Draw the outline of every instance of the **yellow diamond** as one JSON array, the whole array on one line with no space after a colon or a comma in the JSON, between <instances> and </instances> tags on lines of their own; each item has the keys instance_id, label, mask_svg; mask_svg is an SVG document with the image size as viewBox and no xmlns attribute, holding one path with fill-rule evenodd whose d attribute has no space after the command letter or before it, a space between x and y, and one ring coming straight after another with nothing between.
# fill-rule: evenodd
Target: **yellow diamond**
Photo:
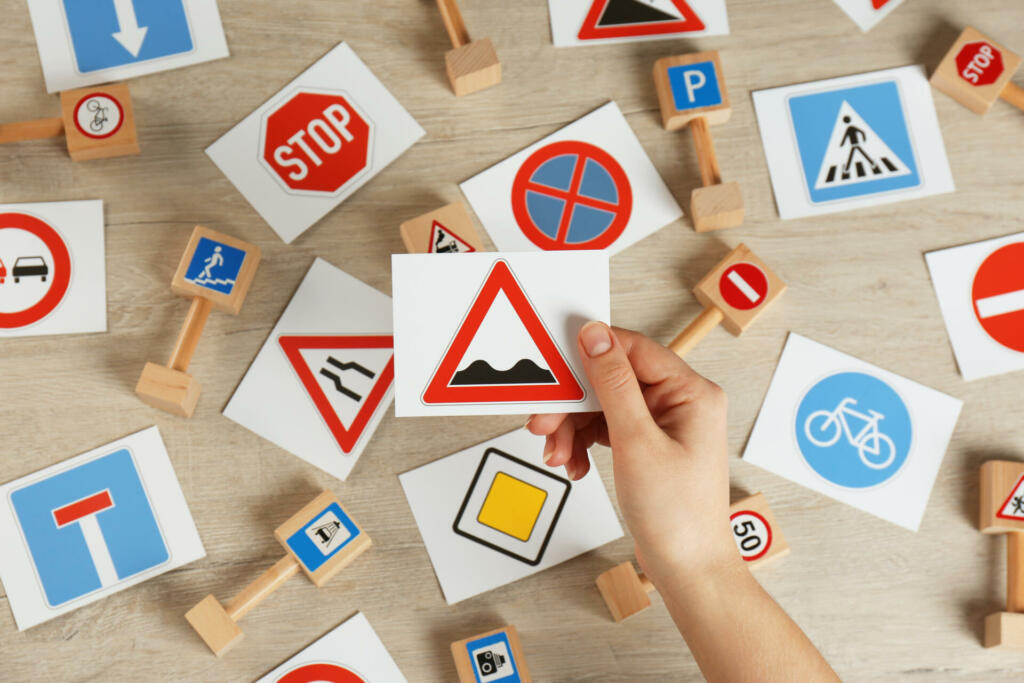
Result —
<instances>
[{"instance_id":1,"label":"yellow diamond","mask_svg":"<svg viewBox=\"0 0 1024 683\"><path fill-rule=\"evenodd\" d=\"M525 542L529 539L547 496L546 491L502 472L498 472L492 483L477 519L482 524Z\"/></svg>"}]
</instances>

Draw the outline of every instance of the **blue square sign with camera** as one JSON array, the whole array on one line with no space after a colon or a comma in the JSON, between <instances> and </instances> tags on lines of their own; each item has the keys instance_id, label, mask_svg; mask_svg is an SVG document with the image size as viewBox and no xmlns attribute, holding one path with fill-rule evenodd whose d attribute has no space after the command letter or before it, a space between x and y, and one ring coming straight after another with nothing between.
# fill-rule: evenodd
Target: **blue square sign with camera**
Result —
<instances>
[{"instance_id":1,"label":"blue square sign with camera","mask_svg":"<svg viewBox=\"0 0 1024 683\"><path fill-rule=\"evenodd\" d=\"M722 103L723 99L715 68L715 61L709 60L703 62L674 66L667 69L668 79L676 109L682 111L718 105Z\"/></svg>"},{"instance_id":2,"label":"blue square sign with camera","mask_svg":"<svg viewBox=\"0 0 1024 683\"><path fill-rule=\"evenodd\" d=\"M470 641L466 644L476 683L490 683L497 681L504 683L522 683L518 667L511 654L512 650L507 634L503 631Z\"/></svg>"},{"instance_id":3,"label":"blue square sign with camera","mask_svg":"<svg viewBox=\"0 0 1024 683\"><path fill-rule=\"evenodd\" d=\"M185 281L227 295L231 293L235 285L246 256L246 251L201 236L198 242L184 277Z\"/></svg>"},{"instance_id":4,"label":"blue square sign with camera","mask_svg":"<svg viewBox=\"0 0 1024 683\"><path fill-rule=\"evenodd\" d=\"M357 537L362 532L336 502L331 504L289 537L286 542L296 559L311 573L316 571Z\"/></svg>"}]
</instances>

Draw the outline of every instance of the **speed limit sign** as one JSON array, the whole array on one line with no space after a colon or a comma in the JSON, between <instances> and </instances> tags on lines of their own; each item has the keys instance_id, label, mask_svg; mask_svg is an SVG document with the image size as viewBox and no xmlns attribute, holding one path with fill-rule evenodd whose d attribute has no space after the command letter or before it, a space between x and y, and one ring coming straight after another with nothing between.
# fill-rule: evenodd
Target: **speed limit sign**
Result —
<instances>
[{"instance_id":1,"label":"speed limit sign","mask_svg":"<svg viewBox=\"0 0 1024 683\"><path fill-rule=\"evenodd\" d=\"M751 510L742 510L732 514L730 518L734 539L744 560L750 562L761 558L766 555L771 546L772 540L772 532L770 526L763 516Z\"/></svg>"}]
</instances>

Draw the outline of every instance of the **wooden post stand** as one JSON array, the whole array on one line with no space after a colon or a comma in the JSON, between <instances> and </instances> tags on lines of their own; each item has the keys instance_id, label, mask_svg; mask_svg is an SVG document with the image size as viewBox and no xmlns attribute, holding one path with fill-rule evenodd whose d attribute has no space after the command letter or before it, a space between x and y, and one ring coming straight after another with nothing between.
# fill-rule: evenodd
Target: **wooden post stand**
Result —
<instances>
[{"instance_id":1,"label":"wooden post stand","mask_svg":"<svg viewBox=\"0 0 1024 683\"><path fill-rule=\"evenodd\" d=\"M723 183L709 125L727 122L731 114L731 107L717 50L659 59L654 66L654 77L664 128L672 132L689 124L694 140L703 186L692 191L690 209L695 229L700 232L739 226L743 221L745 212L740 186L735 182Z\"/></svg>"},{"instance_id":2,"label":"wooden post stand","mask_svg":"<svg viewBox=\"0 0 1024 683\"><path fill-rule=\"evenodd\" d=\"M1024 462L990 461L983 464L981 470L981 504L979 528L984 533L991 534L1004 533L1007 538L1007 592L1006 611L991 614L986 617L984 627L984 647L989 648L1024 649Z\"/></svg>"},{"instance_id":3,"label":"wooden post stand","mask_svg":"<svg viewBox=\"0 0 1024 683\"><path fill-rule=\"evenodd\" d=\"M110 84L60 92L62 116L0 125L0 143L14 142L57 137L65 135L68 152L73 160L79 161L136 154L140 153L130 94L128 86L123 84Z\"/></svg>"},{"instance_id":4,"label":"wooden post stand","mask_svg":"<svg viewBox=\"0 0 1024 683\"><path fill-rule=\"evenodd\" d=\"M683 357L720 322L734 335L740 335L787 287L745 244L740 244L721 261L694 288L694 294L704 307L704 311L669 344L668 348Z\"/></svg>"},{"instance_id":5,"label":"wooden post stand","mask_svg":"<svg viewBox=\"0 0 1024 683\"><path fill-rule=\"evenodd\" d=\"M1009 81L1022 62L1021 57L971 27L966 27L936 69L930 80L931 84L977 114L985 114L997 99L1001 98L1024 111L1024 89Z\"/></svg>"},{"instance_id":6,"label":"wooden post stand","mask_svg":"<svg viewBox=\"0 0 1024 683\"><path fill-rule=\"evenodd\" d=\"M237 622L301 569L319 588L371 546L371 539L344 510L332 492L324 491L275 531L275 536L288 553L223 606L211 593L184 616L216 656L220 657L241 640L244 635Z\"/></svg>"},{"instance_id":7,"label":"wooden post stand","mask_svg":"<svg viewBox=\"0 0 1024 683\"><path fill-rule=\"evenodd\" d=\"M233 314L239 313L260 260L260 250L256 246L201 226L196 226L172 281L172 291L180 295L192 297L191 305L166 367L150 362L146 363L136 387L136 393L144 402L176 415L191 418L198 401L202 386L187 371L210 312L214 308Z\"/></svg>"},{"instance_id":8,"label":"wooden post stand","mask_svg":"<svg viewBox=\"0 0 1024 683\"><path fill-rule=\"evenodd\" d=\"M528 670L518 634L514 626L507 625L501 628L452 643L451 647L459 683L477 683L481 681L518 681L522 683L532 683L532 678Z\"/></svg>"},{"instance_id":9,"label":"wooden post stand","mask_svg":"<svg viewBox=\"0 0 1024 683\"><path fill-rule=\"evenodd\" d=\"M453 47L445 54L446 71L454 93L458 96L469 94L501 83L501 66L492 42L489 38L472 41L455 0L437 0L437 4Z\"/></svg>"},{"instance_id":10,"label":"wooden post stand","mask_svg":"<svg viewBox=\"0 0 1024 683\"><path fill-rule=\"evenodd\" d=\"M400 224L400 234L409 253L464 253L482 251L483 246L477 231L464 203L456 202L404 222Z\"/></svg>"}]
</instances>

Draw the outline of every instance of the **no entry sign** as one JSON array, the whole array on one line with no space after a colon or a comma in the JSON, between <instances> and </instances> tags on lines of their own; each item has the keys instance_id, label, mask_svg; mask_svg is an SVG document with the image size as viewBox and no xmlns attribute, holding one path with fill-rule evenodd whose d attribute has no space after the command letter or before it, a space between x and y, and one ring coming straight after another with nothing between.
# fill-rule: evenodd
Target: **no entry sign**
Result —
<instances>
[{"instance_id":1,"label":"no entry sign","mask_svg":"<svg viewBox=\"0 0 1024 683\"><path fill-rule=\"evenodd\" d=\"M722 274L719 285L721 295L727 304L739 310L750 310L762 304L768 291L768 280L764 272L754 264L743 262L728 267Z\"/></svg>"},{"instance_id":2,"label":"no entry sign","mask_svg":"<svg viewBox=\"0 0 1024 683\"><path fill-rule=\"evenodd\" d=\"M1010 243L996 250L983 261L974 278L971 294L976 318L987 334L1000 344L1016 351L1024 352L1024 255L1024 243Z\"/></svg>"},{"instance_id":3,"label":"no entry sign","mask_svg":"<svg viewBox=\"0 0 1024 683\"><path fill-rule=\"evenodd\" d=\"M1004 66L1001 52L986 41L977 41L965 44L956 57L957 72L961 78L975 86L989 85L995 82L1003 72Z\"/></svg>"}]
</instances>

